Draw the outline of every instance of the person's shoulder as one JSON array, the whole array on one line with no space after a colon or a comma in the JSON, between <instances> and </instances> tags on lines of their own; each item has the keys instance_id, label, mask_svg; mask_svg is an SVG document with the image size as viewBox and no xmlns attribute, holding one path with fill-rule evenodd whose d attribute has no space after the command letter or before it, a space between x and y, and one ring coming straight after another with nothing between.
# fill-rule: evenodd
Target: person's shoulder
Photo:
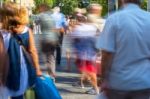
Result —
<instances>
[{"instance_id":1,"label":"person's shoulder","mask_svg":"<svg viewBox=\"0 0 150 99\"><path fill-rule=\"evenodd\" d=\"M141 10L145 16L150 16L150 12L148 11L146 11L142 9Z\"/></svg>"}]
</instances>

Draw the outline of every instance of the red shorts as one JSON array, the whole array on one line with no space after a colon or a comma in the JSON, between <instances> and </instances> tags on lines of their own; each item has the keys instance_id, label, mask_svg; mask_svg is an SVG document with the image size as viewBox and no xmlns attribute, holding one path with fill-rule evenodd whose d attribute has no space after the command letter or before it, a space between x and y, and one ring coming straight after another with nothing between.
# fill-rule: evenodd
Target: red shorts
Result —
<instances>
[{"instance_id":1,"label":"red shorts","mask_svg":"<svg viewBox=\"0 0 150 99\"><path fill-rule=\"evenodd\" d=\"M77 58L76 63L78 68L80 72L86 72L97 73L97 67L93 61L86 60L78 59Z\"/></svg>"}]
</instances>

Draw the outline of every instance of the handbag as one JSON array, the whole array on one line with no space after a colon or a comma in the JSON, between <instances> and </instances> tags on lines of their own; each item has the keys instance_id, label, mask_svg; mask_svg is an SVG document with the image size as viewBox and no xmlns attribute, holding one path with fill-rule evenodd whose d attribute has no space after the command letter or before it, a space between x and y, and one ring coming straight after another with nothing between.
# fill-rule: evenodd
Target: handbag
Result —
<instances>
[{"instance_id":1,"label":"handbag","mask_svg":"<svg viewBox=\"0 0 150 99\"><path fill-rule=\"evenodd\" d=\"M51 76L46 75L42 75L44 76L38 77L37 78L34 88L36 99L62 99L54 83L53 84L53 80L49 77Z\"/></svg>"}]
</instances>

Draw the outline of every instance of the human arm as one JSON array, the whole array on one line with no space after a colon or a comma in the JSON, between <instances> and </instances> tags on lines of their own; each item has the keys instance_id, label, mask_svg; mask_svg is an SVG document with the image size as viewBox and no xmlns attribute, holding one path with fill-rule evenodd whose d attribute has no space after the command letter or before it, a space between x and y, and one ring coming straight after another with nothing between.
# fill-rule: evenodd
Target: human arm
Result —
<instances>
[{"instance_id":1,"label":"human arm","mask_svg":"<svg viewBox=\"0 0 150 99\"><path fill-rule=\"evenodd\" d=\"M102 80L105 80L106 79L108 74L109 74L109 71L111 67L113 57L113 53L112 53L102 50L102 56L101 61L102 75L101 74Z\"/></svg>"},{"instance_id":2,"label":"human arm","mask_svg":"<svg viewBox=\"0 0 150 99\"><path fill-rule=\"evenodd\" d=\"M108 81L107 83L109 76L109 75L111 71L113 60L115 54L117 49L116 38L117 29L116 20L115 21L113 17L110 18L108 18L105 25L103 30L101 34L102 35L99 35L98 41L96 47L97 45L97 48L101 50L102 54L101 64L102 70L101 69L102 73L102 90L106 90L104 89L108 87Z\"/></svg>"},{"instance_id":3,"label":"human arm","mask_svg":"<svg viewBox=\"0 0 150 99\"><path fill-rule=\"evenodd\" d=\"M31 55L32 59L33 59L33 63L35 67L36 71L36 73L38 76L42 75L42 73L40 69L39 60L37 50L35 46L35 43L33 34L31 30L29 30L29 49L28 50Z\"/></svg>"},{"instance_id":4,"label":"human arm","mask_svg":"<svg viewBox=\"0 0 150 99\"><path fill-rule=\"evenodd\" d=\"M5 84L8 71L8 64L9 62L8 57L6 51L4 47L3 37L2 36L0 32L0 60L1 58L0 63L0 86L4 84Z\"/></svg>"}]
</instances>

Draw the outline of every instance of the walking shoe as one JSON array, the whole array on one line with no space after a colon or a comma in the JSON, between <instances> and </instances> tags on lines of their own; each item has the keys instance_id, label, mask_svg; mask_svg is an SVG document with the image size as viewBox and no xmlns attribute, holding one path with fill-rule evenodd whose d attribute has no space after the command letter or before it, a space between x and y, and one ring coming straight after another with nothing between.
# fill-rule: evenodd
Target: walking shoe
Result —
<instances>
[{"instance_id":1,"label":"walking shoe","mask_svg":"<svg viewBox=\"0 0 150 99\"><path fill-rule=\"evenodd\" d=\"M99 92L98 92L93 88L89 89L87 92L86 90L86 94L95 95L99 94Z\"/></svg>"},{"instance_id":2,"label":"walking shoe","mask_svg":"<svg viewBox=\"0 0 150 99\"><path fill-rule=\"evenodd\" d=\"M80 83L82 82L77 82L73 84L72 85L72 86L77 87L79 87L83 89L84 88L85 88L83 84Z\"/></svg>"}]
</instances>

